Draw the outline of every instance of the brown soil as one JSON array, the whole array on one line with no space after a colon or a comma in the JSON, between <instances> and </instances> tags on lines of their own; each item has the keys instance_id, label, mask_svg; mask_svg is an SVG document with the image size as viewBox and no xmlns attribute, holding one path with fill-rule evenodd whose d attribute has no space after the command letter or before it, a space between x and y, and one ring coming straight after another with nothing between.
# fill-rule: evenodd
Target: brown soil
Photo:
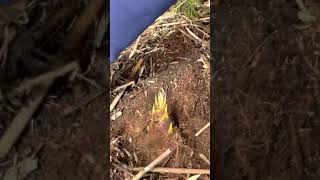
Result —
<instances>
[{"instance_id":1,"label":"brown soil","mask_svg":"<svg viewBox=\"0 0 320 180\"><path fill-rule=\"evenodd\" d=\"M319 60L319 33L313 32L302 32L294 28L293 24L298 24L297 14L298 10L295 1L261 1L248 0L244 1L225 1L215 7L217 13L216 30L215 34L218 43L215 47L215 51L223 57L219 63L215 91L217 104L214 108L215 119L219 120L222 128L217 135L217 141L225 145L217 147L218 173L224 172L224 178L237 180L244 179L320 179L320 137L318 132L320 127L319 114L319 78L306 62L305 59L309 59L313 67L319 69L315 62Z\"/></svg>"},{"instance_id":2,"label":"brown soil","mask_svg":"<svg viewBox=\"0 0 320 180\"><path fill-rule=\"evenodd\" d=\"M107 158L106 112L107 76L107 53L109 49L107 45L106 28L98 28L95 22L103 21L103 14L109 11L102 5L104 1L91 1L85 2L76 0L66 1L54 0L42 1L20 0L11 2L8 6L0 6L0 44L1 48L0 89L0 137L1 139L15 116L19 115L21 109L29 105L32 100L30 96L36 95L37 86L12 96L10 94L21 82L39 76L43 77L43 73L50 71L72 60L78 60L82 70L75 73L70 73L58 78L30 120L22 133L7 156L0 159L0 180L9 168L34 154L39 166L24 179L42 180L47 179L57 180L69 179L105 179ZM94 46L96 39L100 39L102 44L98 47ZM20 176L23 170L19 169L16 173ZM95 82L100 88L93 85ZM97 33L97 29L103 30ZM88 73L83 72L86 68ZM12 37L6 34L13 34Z\"/></svg>"},{"instance_id":3,"label":"brown soil","mask_svg":"<svg viewBox=\"0 0 320 180\"><path fill-rule=\"evenodd\" d=\"M13 155L18 155L19 160L22 159L35 151L39 145L43 145L37 156L39 159L39 168L32 172L27 179L46 179L50 180L65 179L77 179L81 180L88 179L104 179L106 171L105 169L107 161L106 153L107 149L106 142L106 116L105 111L106 103L105 96L106 90L100 90L94 87L80 79L76 79L74 83L66 85L61 89L61 84L48 95L43 104L37 112L13 150L2 165L4 170L12 164ZM91 70L87 76L93 79L102 86L106 86L105 62L101 59L93 64Z\"/></svg>"},{"instance_id":4,"label":"brown soil","mask_svg":"<svg viewBox=\"0 0 320 180\"><path fill-rule=\"evenodd\" d=\"M172 119L177 122L184 143L180 144L177 149L164 165L164 161L157 166L188 168L209 168L209 165L199 157L200 153L210 159L210 127L198 137L194 136L203 126L209 122L209 70L202 67L202 63L197 61L202 53L200 48L189 39L180 33L175 33L163 42L166 51L171 53L166 54L159 52L143 58L147 60L147 65L151 58L155 66L154 76L148 78L140 81L137 85L140 88L134 88L127 94L125 94L116 109L122 109L123 115L111 123L112 128L111 137L121 137L124 139L132 139L132 142L127 142L123 145L128 151L137 155L138 161L132 163L136 166L145 166L150 163L168 148L173 146L177 141L172 137L162 137L158 134L149 132L144 130L151 121L150 115L154 101L154 96L163 87L167 95L168 110ZM171 177L185 177L181 175L170 175ZM121 162L127 164L129 160L127 159Z\"/></svg>"}]
</instances>

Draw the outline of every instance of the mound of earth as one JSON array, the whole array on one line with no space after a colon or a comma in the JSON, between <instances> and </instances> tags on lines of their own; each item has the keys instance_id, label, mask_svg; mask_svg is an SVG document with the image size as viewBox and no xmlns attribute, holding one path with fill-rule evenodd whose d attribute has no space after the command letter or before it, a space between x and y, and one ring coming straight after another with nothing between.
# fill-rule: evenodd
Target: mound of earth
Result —
<instances>
[{"instance_id":1,"label":"mound of earth","mask_svg":"<svg viewBox=\"0 0 320 180\"><path fill-rule=\"evenodd\" d=\"M122 110L123 114L111 123L111 137L124 137L124 139L130 139L124 146L131 152L136 154L137 158L136 166L145 166L149 164L175 142L172 138L167 136L161 137L155 134L144 131L151 121L150 115L154 101L155 96L162 87L166 91L169 115L177 122L184 143L179 145L177 151L165 163L165 167L196 168L209 168L209 165L198 155L202 154L210 159L210 128L206 129L202 134L197 137L195 135L199 130L209 122L209 70L203 68L203 64L197 61L202 55L201 49L196 47L192 41L184 39L182 34L178 33L174 37L165 42L165 46L173 50L170 54L159 53L144 57L147 60L153 59L154 73L155 75L142 80L137 84L138 88L134 88L123 97L117 108Z\"/></svg>"}]
</instances>

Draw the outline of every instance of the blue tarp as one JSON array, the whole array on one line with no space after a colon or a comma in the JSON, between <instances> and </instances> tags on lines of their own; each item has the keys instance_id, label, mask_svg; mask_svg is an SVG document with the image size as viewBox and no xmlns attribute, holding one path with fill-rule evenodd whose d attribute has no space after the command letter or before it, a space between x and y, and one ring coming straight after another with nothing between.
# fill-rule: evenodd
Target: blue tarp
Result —
<instances>
[{"instance_id":1,"label":"blue tarp","mask_svg":"<svg viewBox=\"0 0 320 180\"><path fill-rule=\"evenodd\" d=\"M11 3L9 2L13 0L11 0L0 0L0 5L5 5Z\"/></svg>"},{"instance_id":2,"label":"blue tarp","mask_svg":"<svg viewBox=\"0 0 320 180\"><path fill-rule=\"evenodd\" d=\"M116 60L120 53L129 45L150 25L161 15L173 5L177 0L111 0L110 3L110 62Z\"/></svg>"}]
</instances>

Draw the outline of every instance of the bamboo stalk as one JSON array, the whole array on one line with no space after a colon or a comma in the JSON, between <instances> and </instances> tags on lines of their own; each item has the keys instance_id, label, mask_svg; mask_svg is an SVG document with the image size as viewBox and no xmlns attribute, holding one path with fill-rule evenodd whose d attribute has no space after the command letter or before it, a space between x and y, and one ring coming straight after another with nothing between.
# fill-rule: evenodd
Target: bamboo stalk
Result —
<instances>
[{"instance_id":1,"label":"bamboo stalk","mask_svg":"<svg viewBox=\"0 0 320 180\"><path fill-rule=\"evenodd\" d=\"M177 174L205 174L210 175L210 170L208 169L198 169L180 168L170 168L160 167L156 167L148 171L151 172L164 173ZM145 168L143 167L135 167L133 168L129 168L129 170L134 171L141 171Z\"/></svg>"}]
</instances>

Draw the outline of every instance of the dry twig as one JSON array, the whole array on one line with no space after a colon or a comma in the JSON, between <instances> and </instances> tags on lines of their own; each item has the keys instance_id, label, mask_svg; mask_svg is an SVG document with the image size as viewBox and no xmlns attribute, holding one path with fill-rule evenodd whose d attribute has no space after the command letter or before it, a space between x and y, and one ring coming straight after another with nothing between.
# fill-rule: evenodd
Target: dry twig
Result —
<instances>
[{"instance_id":1,"label":"dry twig","mask_svg":"<svg viewBox=\"0 0 320 180\"><path fill-rule=\"evenodd\" d=\"M103 87L93 80L89 78L82 74L78 73L76 76L89 84L97 88L98 89L105 89Z\"/></svg>"},{"instance_id":2,"label":"dry twig","mask_svg":"<svg viewBox=\"0 0 320 180\"><path fill-rule=\"evenodd\" d=\"M210 164L210 162L205 155L201 154L199 155L201 159L205 161L209 166Z\"/></svg>"},{"instance_id":3,"label":"dry twig","mask_svg":"<svg viewBox=\"0 0 320 180\"><path fill-rule=\"evenodd\" d=\"M195 134L196 138L198 136L205 130L210 126L210 122L208 123Z\"/></svg>"},{"instance_id":4,"label":"dry twig","mask_svg":"<svg viewBox=\"0 0 320 180\"><path fill-rule=\"evenodd\" d=\"M115 98L112 102L110 106L110 112L112 111L119 101L127 88L128 87L134 84L134 81L132 81L128 83L118 87L115 89L117 91L123 88L123 89Z\"/></svg>"},{"instance_id":5,"label":"dry twig","mask_svg":"<svg viewBox=\"0 0 320 180\"><path fill-rule=\"evenodd\" d=\"M112 111L119 101L124 93L126 89L123 89L115 98L110 105L110 112L112 112Z\"/></svg>"},{"instance_id":6,"label":"dry twig","mask_svg":"<svg viewBox=\"0 0 320 180\"><path fill-rule=\"evenodd\" d=\"M138 180L145 174L150 171L159 163L165 158L169 155L171 154L172 150L170 147L169 149L168 149L152 162L146 167L144 168L137 174L136 175L132 180Z\"/></svg>"},{"instance_id":7,"label":"dry twig","mask_svg":"<svg viewBox=\"0 0 320 180\"><path fill-rule=\"evenodd\" d=\"M200 41L196 38L184 31L180 29L179 31L194 41L199 44L202 44L202 41Z\"/></svg>"},{"instance_id":8,"label":"dry twig","mask_svg":"<svg viewBox=\"0 0 320 180\"><path fill-rule=\"evenodd\" d=\"M26 81L22 83L21 84L18 88L13 91L13 95L15 95L23 92L30 89L35 86L54 79L65 74L74 70L75 69L79 68L78 62L74 61L66 65L54 70L47 73L41 75L32 79Z\"/></svg>"},{"instance_id":9,"label":"dry twig","mask_svg":"<svg viewBox=\"0 0 320 180\"><path fill-rule=\"evenodd\" d=\"M46 83L41 87L35 90L35 97L32 99L30 99L30 103L21 109L15 117L12 122L9 126L7 130L5 132L0 141L0 158L1 158L5 157L21 134L24 129L34 113L40 104L47 93L49 88L53 82L51 79L50 81Z\"/></svg>"},{"instance_id":10,"label":"dry twig","mask_svg":"<svg viewBox=\"0 0 320 180\"><path fill-rule=\"evenodd\" d=\"M136 53L139 42L140 42L141 36L139 36L136 41L129 55L129 59L131 59L134 55Z\"/></svg>"},{"instance_id":11,"label":"dry twig","mask_svg":"<svg viewBox=\"0 0 320 180\"><path fill-rule=\"evenodd\" d=\"M202 44L202 39L200 38L188 28L186 26L185 28L189 34Z\"/></svg>"},{"instance_id":12,"label":"dry twig","mask_svg":"<svg viewBox=\"0 0 320 180\"><path fill-rule=\"evenodd\" d=\"M135 84L135 82L133 81L130 82L123 85L119 86L112 91L119 91L120 90L128 87Z\"/></svg>"}]
</instances>

